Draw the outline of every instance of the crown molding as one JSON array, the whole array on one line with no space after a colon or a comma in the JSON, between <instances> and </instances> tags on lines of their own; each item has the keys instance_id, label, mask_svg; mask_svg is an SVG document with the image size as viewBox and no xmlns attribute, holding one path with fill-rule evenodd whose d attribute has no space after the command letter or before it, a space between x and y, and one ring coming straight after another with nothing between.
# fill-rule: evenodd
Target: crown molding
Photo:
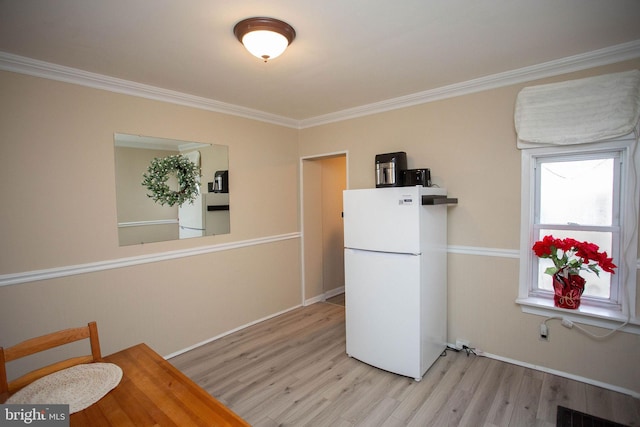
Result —
<instances>
[{"instance_id":1,"label":"crown molding","mask_svg":"<svg viewBox=\"0 0 640 427\"><path fill-rule=\"evenodd\" d=\"M487 76L463 82L335 112L302 120L298 120L236 105L134 82L76 69L3 52L0 52L0 70L9 71L59 81L155 100L251 119L296 129L302 129L384 112L511 85L615 63L640 57L640 39L617 45L536 65Z\"/></svg>"},{"instance_id":2,"label":"crown molding","mask_svg":"<svg viewBox=\"0 0 640 427\"><path fill-rule=\"evenodd\" d=\"M478 92L582 70L632 59L640 57L640 39L630 42L586 53L492 75L404 96L339 111L300 121L300 129L308 128L330 123L379 113Z\"/></svg>"},{"instance_id":3,"label":"crown molding","mask_svg":"<svg viewBox=\"0 0 640 427\"><path fill-rule=\"evenodd\" d=\"M59 65L12 54L0 51L0 70L7 71L99 89L134 96L232 115L297 129L300 125L297 120L236 105L148 85Z\"/></svg>"}]
</instances>

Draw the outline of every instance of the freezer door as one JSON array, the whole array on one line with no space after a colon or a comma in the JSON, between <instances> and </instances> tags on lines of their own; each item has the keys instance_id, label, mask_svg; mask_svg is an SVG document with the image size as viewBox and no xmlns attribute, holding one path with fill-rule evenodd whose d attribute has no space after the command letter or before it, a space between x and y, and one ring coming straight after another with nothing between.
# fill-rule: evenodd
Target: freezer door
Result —
<instances>
[{"instance_id":1,"label":"freezer door","mask_svg":"<svg viewBox=\"0 0 640 427\"><path fill-rule=\"evenodd\" d=\"M420 256L385 253L345 249L346 347L347 354L370 365L395 373L418 379L422 376L421 367L420 290Z\"/></svg>"},{"instance_id":2,"label":"freezer door","mask_svg":"<svg viewBox=\"0 0 640 427\"><path fill-rule=\"evenodd\" d=\"M414 187L402 187L350 190L344 191L343 196L344 222L344 239L345 247L368 250L387 252L410 253L414 254L421 253L421 216L428 207L421 206L421 196L426 191L436 194L441 193L447 194L445 189L425 188L416 186Z\"/></svg>"}]
</instances>

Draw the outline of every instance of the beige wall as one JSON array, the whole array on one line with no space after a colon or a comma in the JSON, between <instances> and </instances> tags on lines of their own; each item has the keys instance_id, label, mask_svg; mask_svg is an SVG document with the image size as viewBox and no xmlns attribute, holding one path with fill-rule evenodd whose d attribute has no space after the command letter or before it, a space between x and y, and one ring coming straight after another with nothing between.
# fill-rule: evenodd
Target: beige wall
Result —
<instances>
[{"instance_id":1,"label":"beige wall","mask_svg":"<svg viewBox=\"0 0 640 427\"><path fill-rule=\"evenodd\" d=\"M516 85L298 131L241 118L0 71L0 158L4 160L0 173L0 239L2 246L0 275L104 261L298 232L298 158L348 150L350 188L374 187L374 154L406 150L410 168L431 167L433 181L461 201L449 210L448 244L516 250L519 246L520 190L520 155L514 146L513 109L516 94L524 85ZM0 345L7 345L52 330L97 320L105 354L142 341L166 355L300 303L300 244L296 238L272 243L99 272L0 287ZM119 247L116 224L113 132L129 133L228 145L230 149L231 234L147 245ZM622 332L603 342L594 341L574 331L554 326L549 343L537 340L539 317L522 313L514 302L518 289L518 260L506 258L450 254L449 259L449 339L465 338L488 353L574 374L640 392L640 370L636 369L640 337ZM640 67L639 60L545 80L555 81Z\"/></svg>"},{"instance_id":2,"label":"beige wall","mask_svg":"<svg viewBox=\"0 0 640 427\"><path fill-rule=\"evenodd\" d=\"M4 162L0 174L2 201L0 205L0 239L2 247L0 275L100 262L288 234L298 232L298 134L296 130L232 116L6 72L0 72L0 157ZM105 355L143 340L164 356L246 324L301 304L299 237L271 243L110 270L0 287L0 345L8 345L50 331L97 320ZM114 165L114 132L155 136L229 146L231 234L226 235L122 247L118 243Z\"/></svg>"},{"instance_id":3,"label":"beige wall","mask_svg":"<svg viewBox=\"0 0 640 427\"><path fill-rule=\"evenodd\" d=\"M324 292L323 285L323 233L322 222L323 218L322 199L322 178L323 162L316 160L304 160L302 167L302 184L303 190L302 207L304 256L304 297L305 301L321 296Z\"/></svg>"},{"instance_id":4,"label":"beige wall","mask_svg":"<svg viewBox=\"0 0 640 427\"><path fill-rule=\"evenodd\" d=\"M315 301L334 294L344 287L344 247L342 214L342 193L346 186L346 154L340 154L302 160L302 178L303 194L302 207L304 243L304 273L305 301Z\"/></svg>"},{"instance_id":5,"label":"beige wall","mask_svg":"<svg viewBox=\"0 0 640 427\"><path fill-rule=\"evenodd\" d=\"M374 167L375 153L407 151L409 168L427 167L431 169L433 183L448 189L449 195L459 198L459 205L449 208L448 245L515 250L519 249L520 203L520 152L516 149L513 116L516 94L525 86L635 68L640 67L640 60L628 62L525 84L515 85L302 130L300 138L300 156L348 150L350 188L371 188L375 186ZM640 371L637 366L640 349L640 336L620 332L606 341L597 341L556 324L551 324L550 342L541 342L538 337L541 317L522 313L515 301L518 294L518 260L512 258L451 254L448 258L448 331L450 343L462 337L487 353L600 381L640 393Z\"/></svg>"},{"instance_id":6,"label":"beige wall","mask_svg":"<svg viewBox=\"0 0 640 427\"><path fill-rule=\"evenodd\" d=\"M346 155L325 158L321 161L323 166L322 183L322 202L323 256L323 289L325 293L339 288L343 288L345 284L344 273L344 227L342 218L343 206L343 199L342 194L346 187Z\"/></svg>"}]
</instances>

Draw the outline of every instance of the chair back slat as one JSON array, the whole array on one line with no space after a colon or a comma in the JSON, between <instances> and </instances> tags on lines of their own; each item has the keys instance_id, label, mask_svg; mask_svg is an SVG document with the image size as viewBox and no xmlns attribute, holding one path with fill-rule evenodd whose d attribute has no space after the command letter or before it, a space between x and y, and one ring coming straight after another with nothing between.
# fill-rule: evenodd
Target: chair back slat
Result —
<instances>
[{"instance_id":1,"label":"chair back slat","mask_svg":"<svg viewBox=\"0 0 640 427\"><path fill-rule=\"evenodd\" d=\"M75 365L100 361L102 359L96 322L91 322L86 326L68 329L51 333L24 341L6 349L0 346L0 403L4 402L13 393L36 380L50 374ZM30 372L8 382L6 367L6 363L37 353L74 342L79 341L88 338L92 354L72 358L57 362Z\"/></svg>"},{"instance_id":2,"label":"chair back slat","mask_svg":"<svg viewBox=\"0 0 640 427\"><path fill-rule=\"evenodd\" d=\"M86 326L84 327L74 328L56 332L27 340L16 345L5 349L5 361L9 362L27 356L49 349L84 339L89 338L90 334L89 328Z\"/></svg>"}]
</instances>

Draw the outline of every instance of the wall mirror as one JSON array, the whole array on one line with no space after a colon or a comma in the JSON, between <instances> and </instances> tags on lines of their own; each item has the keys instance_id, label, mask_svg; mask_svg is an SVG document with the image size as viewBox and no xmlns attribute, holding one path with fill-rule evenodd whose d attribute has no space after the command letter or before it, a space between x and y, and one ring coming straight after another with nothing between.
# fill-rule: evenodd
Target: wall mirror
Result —
<instances>
[{"instance_id":1,"label":"wall mirror","mask_svg":"<svg viewBox=\"0 0 640 427\"><path fill-rule=\"evenodd\" d=\"M228 178L228 147L223 145L198 143L160 138L116 133L114 136L117 215L119 242L120 246L148 243L230 233ZM154 159L162 159L177 155L184 155L201 170L199 192L194 201L172 206L160 204L148 196L150 190L143 185L144 175ZM178 180L174 172L169 172L167 183L172 191L178 190Z\"/></svg>"}]
</instances>

